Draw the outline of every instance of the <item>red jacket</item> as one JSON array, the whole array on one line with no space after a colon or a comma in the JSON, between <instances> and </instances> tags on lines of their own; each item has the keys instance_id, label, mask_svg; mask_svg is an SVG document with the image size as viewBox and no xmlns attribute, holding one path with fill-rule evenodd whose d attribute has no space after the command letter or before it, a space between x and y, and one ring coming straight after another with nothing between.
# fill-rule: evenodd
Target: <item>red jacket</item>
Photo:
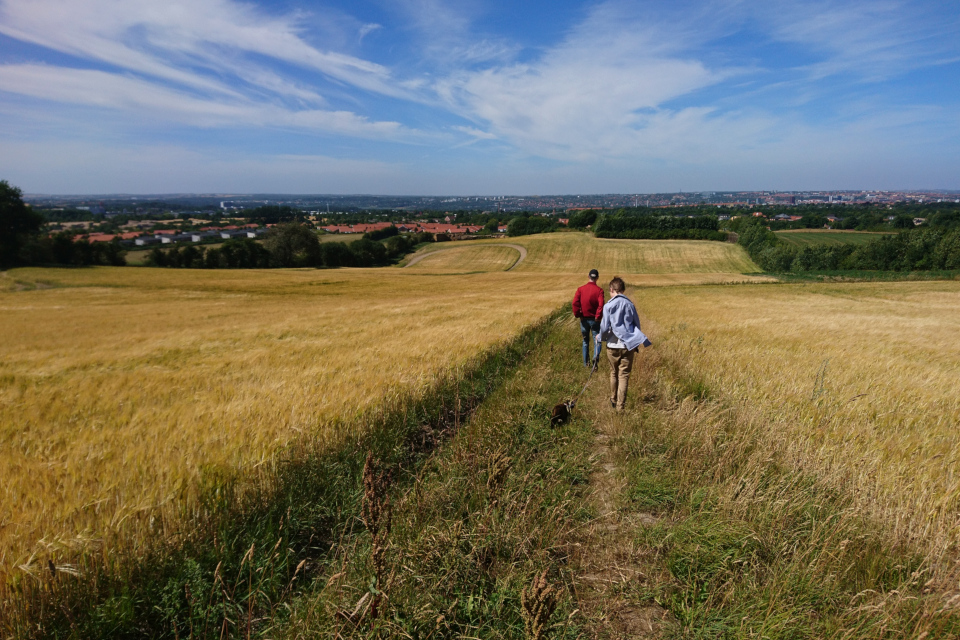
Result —
<instances>
[{"instance_id":1,"label":"red jacket","mask_svg":"<svg viewBox=\"0 0 960 640\"><path fill-rule=\"evenodd\" d=\"M588 282L577 289L573 299L572 305L574 316L578 318L584 317L589 318L601 319L604 302L604 293L601 287L592 282Z\"/></svg>"}]
</instances>

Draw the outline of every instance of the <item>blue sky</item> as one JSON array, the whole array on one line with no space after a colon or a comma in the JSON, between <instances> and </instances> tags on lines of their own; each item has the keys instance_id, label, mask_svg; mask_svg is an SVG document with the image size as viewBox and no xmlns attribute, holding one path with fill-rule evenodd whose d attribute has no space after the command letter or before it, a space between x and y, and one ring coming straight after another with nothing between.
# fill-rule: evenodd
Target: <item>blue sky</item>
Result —
<instances>
[{"instance_id":1,"label":"blue sky","mask_svg":"<svg viewBox=\"0 0 960 640\"><path fill-rule=\"evenodd\" d=\"M645 1L356 0L352 2L197 0L0 0L0 176L30 193L161 193L214 192L444 194L628 193L757 189L960 189L960 6L956 2L707 0Z\"/></svg>"}]
</instances>

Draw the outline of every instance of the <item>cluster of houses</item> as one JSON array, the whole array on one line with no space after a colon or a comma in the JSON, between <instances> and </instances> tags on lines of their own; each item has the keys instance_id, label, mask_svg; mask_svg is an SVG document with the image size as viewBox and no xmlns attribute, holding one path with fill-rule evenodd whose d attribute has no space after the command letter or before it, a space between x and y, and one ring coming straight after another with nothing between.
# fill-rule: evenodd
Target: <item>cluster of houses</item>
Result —
<instances>
[{"instance_id":1,"label":"cluster of houses","mask_svg":"<svg viewBox=\"0 0 960 640\"><path fill-rule=\"evenodd\" d=\"M91 243L119 241L122 245L141 247L165 244L172 244L188 242L194 243L241 238L258 238L267 232L267 228L254 224L248 224L240 226L233 225L222 227L205 227L193 232L182 232L174 230L155 230L149 233L137 232L131 232L116 234L93 233L86 236L86 240Z\"/></svg>"},{"instance_id":2,"label":"cluster of houses","mask_svg":"<svg viewBox=\"0 0 960 640\"><path fill-rule=\"evenodd\" d=\"M380 223L345 225L327 225L320 228L329 233L348 234L366 233L385 229L393 225L401 232L427 232L435 234L446 234L452 236L463 236L467 234L474 234L482 230L482 226L452 224L446 223L428 223L410 222L398 223L380 222ZM506 226L502 226L499 232L506 232Z\"/></svg>"},{"instance_id":3,"label":"cluster of houses","mask_svg":"<svg viewBox=\"0 0 960 640\"><path fill-rule=\"evenodd\" d=\"M232 225L220 227L207 226L192 232L185 232L174 230L133 231L116 234L92 233L77 239L84 239L91 243L118 241L125 246L146 247L150 246L183 243L197 243L238 238L258 238L265 234L272 225L261 226L253 223L242 225ZM347 234L361 234L385 229L394 225L401 233L427 232L434 234L446 234L452 237L463 237L469 234L475 234L482 230L482 226L445 223L408 222L402 223L379 222L379 223L344 225L328 225L320 228L328 233ZM502 225L497 229L501 233L506 233L507 225Z\"/></svg>"}]
</instances>

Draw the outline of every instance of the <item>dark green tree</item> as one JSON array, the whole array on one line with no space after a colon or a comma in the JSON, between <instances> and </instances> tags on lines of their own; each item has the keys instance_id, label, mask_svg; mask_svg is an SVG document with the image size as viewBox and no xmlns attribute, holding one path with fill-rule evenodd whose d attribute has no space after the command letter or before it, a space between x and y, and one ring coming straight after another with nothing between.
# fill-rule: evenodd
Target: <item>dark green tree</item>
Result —
<instances>
[{"instance_id":1,"label":"dark green tree","mask_svg":"<svg viewBox=\"0 0 960 640\"><path fill-rule=\"evenodd\" d=\"M896 216L892 222L893 228L900 229L910 229L914 228L913 216L901 214Z\"/></svg>"},{"instance_id":2,"label":"dark green tree","mask_svg":"<svg viewBox=\"0 0 960 640\"><path fill-rule=\"evenodd\" d=\"M582 211L579 211L570 216L568 223L569 228L583 229L594 224L598 216L597 211L590 209Z\"/></svg>"},{"instance_id":3,"label":"dark green tree","mask_svg":"<svg viewBox=\"0 0 960 640\"><path fill-rule=\"evenodd\" d=\"M361 239L353 242L348 246L353 255L354 262L356 266L367 267L380 266L389 264L389 255L385 246L381 243L365 239Z\"/></svg>"},{"instance_id":4,"label":"dark green tree","mask_svg":"<svg viewBox=\"0 0 960 640\"><path fill-rule=\"evenodd\" d=\"M28 242L38 236L44 224L43 216L33 211L23 202L21 190L11 185L4 179L0 184L0 268L7 268L22 263L21 250Z\"/></svg>"},{"instance_id":5,"label":"dark green tree","mask_svg":"<svg viewBox=\"0 0 960 640\"><path fill-rule=\"evenodd\" d=\"M295 222L303 221L305 217L302 210L287 206L273 205L264 205L245 212L245 215L252 221L261 224L273 224Z\"/></svg>"},{"instance_id":6,"label":"dark green tree","mask_svg":"<svg viewBox=\"0 0 960 640\"><path fill-rule=\"evenodd\" d=\"M297 223L275 225L268 233L264 241L264 246L271 253L273 265L279 267L299 267L320 266L322 262L320 243L315 231L305 225Z\"/></svg>"}]
</instances>

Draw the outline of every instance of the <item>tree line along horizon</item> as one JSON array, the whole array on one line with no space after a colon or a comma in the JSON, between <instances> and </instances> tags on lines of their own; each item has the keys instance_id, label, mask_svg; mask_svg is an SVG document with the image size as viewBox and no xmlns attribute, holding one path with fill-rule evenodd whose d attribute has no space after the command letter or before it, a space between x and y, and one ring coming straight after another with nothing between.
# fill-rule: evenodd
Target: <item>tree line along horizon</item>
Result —
<instances>
[{"instance_id":1,"label":"tree line along horizon","mask_svg":"<svg viewBox=\"0 0 960 640\"><path fill-rule=\"evenodd\" d=\"M721 220L714 205L661 208L637 207L608 211L592 209L573 212L562 226L558 214L546 215L540 212L452 212L458 223L482 226L481 234L494 234L505 223L510 237L567 230L590 230L597 238L651 239L680 239L727 241L733 232L752 259L766 272L955 270L960 268L960 203L904 203L900 205L780 205L754 206L732 211L732 219ZM377 267L391 265L427 243L452 239L444 234L402 233L394 226L372 232L350 242L322 242L305 212L290 206L266 205L242 212L244 219L273 226L262 240L231 239L216 246L189 245L150 249L145 262L147 266L185 268ZM38 211L23 202L21 190L0 180L0 268L34 265L126 265L126 250L118 241L91 243L68 231L45 233L47 226L82 217L97 222L98 215L82 211ZM780 240L775 231L794 229L821 229L826 228L893 233L860 245L844 244L793 247ZM397 216L397 212L373 210L336 216L341 225L363 223ZM102 233L143 217L129 215L105 221L100 215ZM427 211L405 217L438 219L448 213ZM159 222L181 223L185 220L169 214ZM789 213L794 220L772 220L778 213ZM749 215L759 208L765 217Z\"/></svg>"}]
</instances>

